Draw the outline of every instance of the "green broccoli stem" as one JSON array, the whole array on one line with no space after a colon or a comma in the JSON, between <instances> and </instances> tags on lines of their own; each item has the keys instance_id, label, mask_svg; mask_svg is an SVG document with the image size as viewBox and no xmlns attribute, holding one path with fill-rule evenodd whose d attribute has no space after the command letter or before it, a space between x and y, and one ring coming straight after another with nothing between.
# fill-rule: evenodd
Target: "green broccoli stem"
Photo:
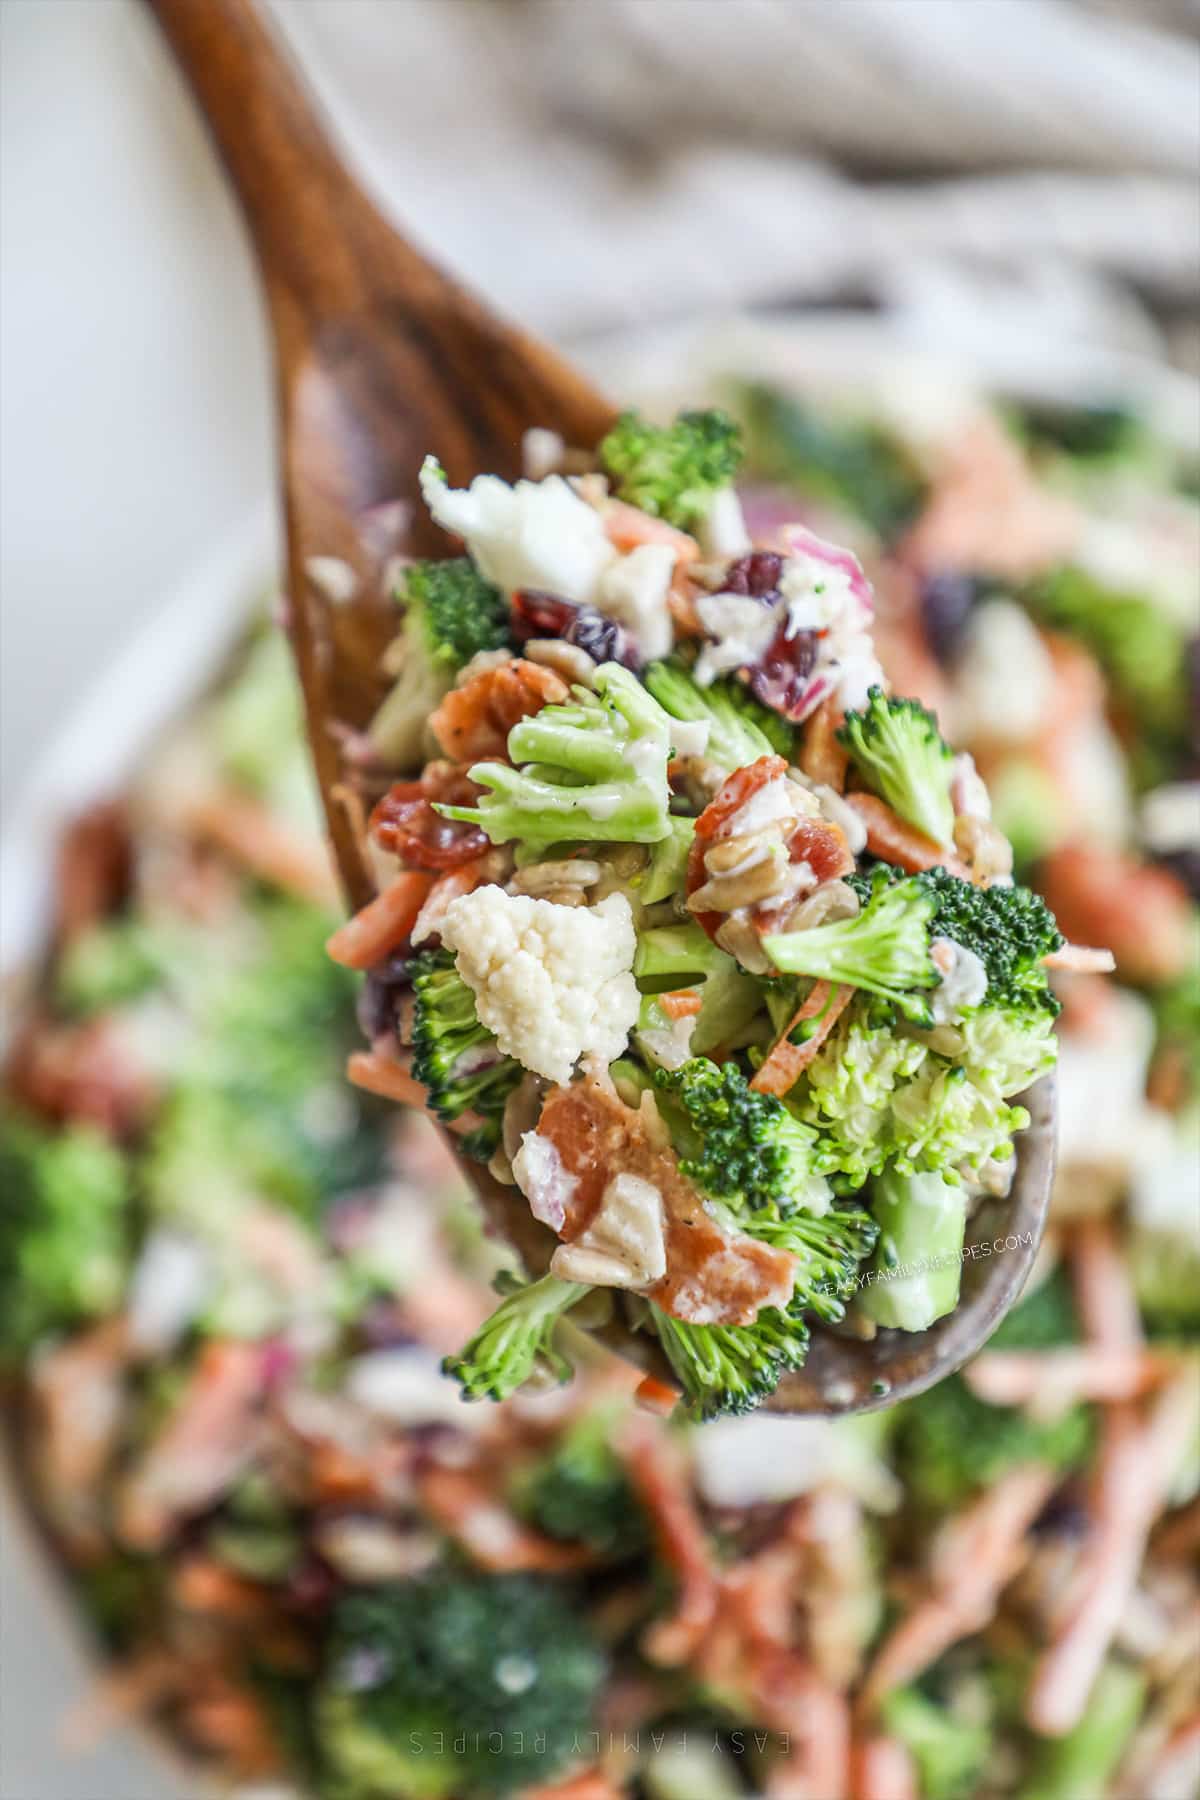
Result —
<instances>
[{"instance_id":1,"label":"green broccoli stem","mask_svg":"<svg viewBox=\"0 0 1200 1800\"><path fill-rule=\"evenodd\" d=\"M886 997L912 1022L929 1027L933 1022L930 1004L920 991L934 988L940 978L931 956L929 927L935 901L915 877L890 885L877 883L864 910L855 918L838 920L828 925L764 937L763 948L777 968L786 972L850 985Z\"/></svg>"},{"instance_id":2,"label":"green broccoli stem","mask_svg":"<svg viewBox=\"0 0 1200 1800\"><path fill-rule=\"evenodd\" d=\"M446 1357L442 1365L444 1372L460 1381L466 1399L506 1399L529 1379L540 1359L560 1383L568 1380L573 1372L569 1359L555 1348L551 1339L562 1316L589 1291L586 1285L565 1282L548 1275L507 1295L457 1356Z\"/></svg>"},{"instance_id":3,"label":"green broccoli stem","mask_svg":"<svg viewBox=\"0 0 1200 1800\"><path fill-rule=\"evenodd\" d=\"M651 1317L666 1356L682 1388L687 1411L694 1420L703 1421L751 1412L774 1391L784 1373L802 1366L808 1350L809 1331L800 1315L764 1308L752 1326L709 1326L682 1321L652 1305Z\"/></svg>"},{"instance_id":4,"label":"green broccoli stem","mask_svg":"<svg viewBox=\"0 0 1200 1800\"><path fill-rule=\"evenodd\" d=\"M475 807L436 804L442 816L478 824L495 844L517 840L546 845L559 841L658 843L671 832L667 770L672 721L629 671L611 662L595 671L595 695L584 694L574 703L544 707L535 717L521 721L510 731L507 748L513 764L486 762L474 765L469 774L485 791Z\"/></svg>"},{"instance_id":5,"label":"green broccoli stem","mask_svg":"<svg viewBox=\"0 0 1200 1800\"><path fill-rule=\"evenodd\" d=\"M648 907L671 898L685 888L687 865L695 831L695 821L691 818L671 816L667 836L651 846L649 862L638 883L638 896L642 904Z\"/></svg>"},{"instance_id":6,"label":"green broccoli stem","mask_svg":"<svg viewBox=\"0 0 1200 1800\"><path fill-rule=\"evenodd\" d=\"M933 1172L904 1176L889 1168L872 1184L872 1210L880 1228L879 1242L858 1303L863 1313L880 1325L918 1332L954 1309L958 1300L965 1226L966 1190Z\"/></svg>"},{"instance_id":7,"label":"green broccoli stem","mask_svg":"<svg viewBox=\"0 0 1200 1800\"><path fill-rule=\"evenodd\" d=\"M709 730L704 757L728 773L778 751L789 756L794 749L794 733L788 723L760 708L749 693L739 685L721 680L706 688L700 688L688 671L672 661L651 664L642 672L644 685L668 714L679 721L707 723Z\"/></svg>"},{"instance_id":8,"label":"green broccoli stem","mask_svg":"<svg viewBox=\"0 0 1200 1800\"><path fill-rule=\"evenodd\" d=\"M1102 1800L1116 1767L1141 1718L1146 1688L1145 1676L1131 1666L1111 1660L1104 1665L1094 1685L1083 1717L1068 1735L1039 1746L1029 1784L1022 1789L1022 1800Z\"/></svg>"}]
</instances>

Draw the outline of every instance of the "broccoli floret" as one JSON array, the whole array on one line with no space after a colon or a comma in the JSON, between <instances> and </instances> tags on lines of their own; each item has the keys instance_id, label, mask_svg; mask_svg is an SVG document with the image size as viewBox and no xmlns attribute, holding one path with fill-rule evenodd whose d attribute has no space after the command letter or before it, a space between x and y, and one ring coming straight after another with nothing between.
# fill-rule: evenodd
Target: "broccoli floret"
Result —
<instances>
[{"instance_id":1,"label":"broccoli floret","mask_svg":"<svg viewBox=\"0 0 1200 1800\"><path fill-rule=\"evenodd\" d=\"M680 413L669 427L653 426L634 411L624 412L599 446L599 460L613 478L621 499L682 529L691 530L707 516L714 494L733 481L743 456L740 428L722 411L711 410Z\"/></svg>"},{"instance_id":2,"label":"broccoli floret","mask_svg":"<svg viewBox=\"0 0 1200 1800\"><path fill-rule=\"evenodd\" d=\"M457 971L453 954L441 949L418 957L412 965L413 1007L413 1074L428 1090L430 1107L447 1124L468 1110L480 1114L484 1125L461 1142L477 1160L488 1161L499 1142L502 1114L507 1099L524 1074L516 1059L499 1054L494 1036L478 1019L474 995Z\"/></svg>"},{"instance_id":3,"label":"broccoli floret","mask_svg":"<svg viewBox=\"0 0 1200 1800\"><path fill-rule=\"evenodd\" d=\"M1081 567L1067 566L1039 579L1020 598L1042 624L1078 639L1100 662L1118 710L1132 717L1140 747L1133 763L1141 785L1150 785L1173 774L1186 751L1189 715L1185 632L1173 618L1146 595L1110 590Z\"/></svg>"},{"instance_id":4,"label":"broccoli floret","mask_svg":"<svg viewBox=\"0 0 1200 1800\"><path fill-rule=\"evenodd\" d=\"M914 1687L895 1689L882 1703L881 1716L886 1729L907 1746L918 1768L922 1800L957 1800L976 1791L977 1779L986 1763L992 1736L985 1725L958 1717L947 1706L936 1704Z\"/></svg>"},{"instance_id":5,"label":"broccoli floret","mask_svg":"<svg viewBox=\"0 0 1200 1800\"><path fill-rule=\"evenodd\" d=\"M919 1505L936 1512L953 1511L978 1491L993 1484L1010 1469L1027 1461L1044 1461L1063 1473L1084 1466L1092 1450L1093 1430L1090 1408L1076 1405L1054 1419L1038 1420L1017 1409L993 1406L975 1397L960 1375L951 1375L917 1398L897 1408L896 1440L899 1475Z\"/></svg>"},{"instance_id":6,"label":"broccoli floret","mask_svg":"<svg viewBox=\"0 0 1200 1800\"><path fill-rule=\"evenodd\" d=\"M723 678L702 689L681 664L674 660L650 664L643 672L642 681L667 713L679 721L707 723L710 727L704 757L728 773L775 752L791 758L795 749L795 731L781 716L760 705L742 684Z\"/></svg>"},{"instance_id":7,"label":"broccoli floret","mask_svg":"<svg viewBox=\"0 0 1200 1800\"><path fill-rule=\"evenodd\" d=\"M190 1008L196 1029L167 1107L156 1123L144 1177L152 1206L160 1215L206 1227L214 1210L237 1205L251 1186L312 1221L331 1196L377 1182L384 1173L393 1108L344 1084L343 1062L355 1043L353 1008L355 977L323 954L330 921L321 909L282 898L256 908L247 923L248 951L239 963L207 967L205 982L194 981Z\"/></svg>"},{"instance_id":8,"label":"broccoli floret","mask_svg":"<svg viewBox=\"0 0 1200 1800\"><path fill-rule=\"evenodd\" d=\"M810 1313L826 1323L836 1323L844 1317L846 1305L857 1289L860 1270L875 1248L880 1229L875 1219L860 1206L853 1203L837 1206L818 1216L797 1211L782 1219L752 1218L743 1222L743 1228L751 1235L796 1257L794 1292L788 1310L789 1315Z\"/></svg>"},{"instance_id":9,"label":"broccoli floret","mask_svg":"<svg viewBox=\"0 0 1200 1800\"><path fill-rule=\"evenodd\" d=\"M1003 409L1018 435L1032 448L1064 452L1070 456L1088 460L1112 458L1132 451L1141 443L1144 429L1136 414L1121 404L1074 405L1044 401L1012 402Z\"/></svg>"},{"instance_id":10,"label":"broccoli floret","mask_svg":"<svg viewBox=\"0 0 1200 1800\"><path fill-rule=\"evenodd\" d=\"M82 1017L132 1002L160 985L164 977L164 962L168 949L160 929L138 916L107 919L78 934L67 945L54 972L55 998L66 1010Z\"/></svg>"},{"instance_id":11,"label":"broccoli floret","mask_svg":"<svg viewBox=\"0 0 1200 1800\"><path fill-rule=\"evenodd\" d=\"M765 937L763 949L779 969L837 983L845 982L891 1001L904 1016L921 1025L932 1025L932 1012L925 992L940 981L930 952L931 924L935 908L933 895L914 876L892 883L883 878L872 882L866 904L858 916L819 927Z\"/></svg>"},{"instance_id":12,"label":"broccoli floret","mask_svg":"<svg viewBox=\"0 0 1200 1800\"><path fill-rule=\"evenodd\" d=\"M402 633L388 654L387 665L398 680L371 723L370 735L375 748L392 766L405 767L419 765L428 717L452 685L455 673L477 653L505 647L510 642L508 607L503 595L480 575L468 557L415 563L405 571L401 599L405 609Z\"/></svg>"},{"instance_id":13,"label":"broccoli floret","mask_svg":"<svg viewBox=\"0 0 1200 1800\"><path fill-rule=\"evenodd\" d=\"M590 1729L606 1663L572 1591L542 1579L441 1569L411 1581L346 1593L335 1606L324 1674L316 1702L321 1760L339 1800L461 1800L537 1786L572 1757L574 1743Z\"/></svg>"},{"instance_id":14,"label":"broccoli floret","mask_svg":"<svg viewBox=\"0 0 1200 1800\"><path fill-rule=\"evenodd\" d=\"M814 1169L815 1132L795 1117L778 1097L754 1090L733 1060L721 1066L699 1055L675 1070L658 1069L654 1081L669 1127L677 1120L684 1126L677 1140L682 1171L711 1197L740 1215L767 1210L785 1215L799 1208L820 1211L828 1204L828 1188Z\"/></svg>"},{"instance_id":15,"label":"broccoli floret","mask_svg":"<svg viewBox=\"0 0 1200 1800\"><path fill-rule=\"evenodd\" d=\"M82 1125L56 1132L15 1111L5 1111L0 1121L0 1359L23 1356L42 1336L110 1313L119 1303L126 1277L128 1250L126 1239L131 1192L129 1170L122 1154L96 1130Z\"/></svg>"},{"instance_id":16,"label":"broccoli floret","mask_svg":"<svg viewBox=\"0 0 1200 1800\"><path fill-rule=\"evenodd\" d=\"M1025 1289L989 1340L989 1347L1000 1349L1039 1350L1076 1342L1079 1336L1078 1315L1070 1282L1061 1264L1034 1287Z\"/></svg>"},{"instance_id":17,"label":"broccoli floret","mask_svg":"<svg viewBox=\"0 0 1200 1800\"><path fill-rule=\"evenodd\" d=\"M766 386L750 385L741 396L747 424L748 455L755 474L796 485L806 496L831 502L865 518L886 540L896 535L919 513L927 484L915 458L898 439L874 421L837 420L824 416L790 395Z\"/></svg>"},{"instance_id":18,"label":"broccoli floret","mask_svg":"<svg viewBox=\"0 0 1200 1800\"><path fill-rule=\"evenodd\" d=\"M643 906L655 905L684 891L688 861L695 831L695 820L687 817L671 816L667 836L651 847L648 865L638 880L638 895Z\"/></svg>"},{"instance_id":19,"label":"broccoli floret","mask_svg":"<svg viewBox=\"0 0 1200 1800\"><path fill-rule=\"evenodd\" d=\"M901 816L935 842L944 845L953 841L954 813L949 793L954 755L940 734L936 718L916 700L890 696L877 686L870 688L865 709L848 712L837 736L848 752L860 777Z\"/></svg>"},{"instance_id":20,"label":"broccoli floret","mask_svg":"<svg viewBox=\"0 0 1200 1800\"><path fill-rule=\"evenodd\" d=\"M595 694L579 688L572 702L544 707L537 715L521 720L509 733L507 748L511 764L481 763L470 768L471 778L486 790L475 807L436 805L442 815L479 825L497 845L514 839L543 844L565 841L656 843L670 832L668 762L672 720L632 674L616 663L601 664L595 675Z\"/></svg>"},{"instance_id":21,"label":"broccoli floret","mask_svg":"<svg viewBox=\"0 0 1200 1800\"><path fill-rule=\"evenodd\" d=\"M686 1409L691 1417L699 1422L751 1412L774 1392L785 1372L803 1366L809 1343L809 1330L800 1314L775 1308L763 1309L752 1326L714 1326L685 1322L651 1305L651 1318L668 1360L682 1388Z\"/></svg>"},{"instance_id":22,"label":"broccoli floret","mask_svg":"<svg viewBox=\"0 0 1200 1800\"><path fill-rule=\"evenodd\" d=\"M509 1291L460 1353L443 1360L443 1371L459 1380L466 1398L504 1400L522 1386L539 1365L562 1384L574 1373L570 1360L553 1343L556 1327L566 1312L589 1291L585 1285L566 1282L549 1275Z\"/></svg>"},{"instance_id":23,"label":"broccoli floret","mask_svg":"<svg viewBox=\"0 0 1200 1800\"><path fill-rule=\"evenodd\" d=\"M647 1541L646 1520L623 1467L608 1442L616 1419L611 1407L596 1407L572 1424L548 1452L520 1475L513 1498L518 1511L542 1532L557 1540L583 1543L606 1557L636 1555Z\"/></svg>"},{"instance_id":24,"label":"broccoli floret","mask_svg":"<svg viewBox=\"0 0 1200 1800\"><path fill-rule=\"evenodd\" d=\"M938 866L912 877L886 865L877 865L868 876L852 875L846 879L863 900L869 900L890 882L924 891L934 903L929 928L931 938L947 937L974 953L983 964L988 978L987 1008L1002 1007L1026 1017L1042 1010L1054 1018L1060 1009L1040 959L1062 946L1065 940L1044 900L1030 889L1018 886L979 887Z\"/></svg>"}]
</instances>

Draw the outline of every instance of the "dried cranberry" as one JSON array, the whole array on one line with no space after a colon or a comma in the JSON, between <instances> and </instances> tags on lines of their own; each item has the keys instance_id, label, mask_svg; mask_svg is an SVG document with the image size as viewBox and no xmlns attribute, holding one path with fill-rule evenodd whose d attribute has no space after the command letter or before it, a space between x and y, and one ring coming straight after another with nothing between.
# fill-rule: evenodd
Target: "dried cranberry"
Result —
<instances>
[{"instance_id":1,"label":"dried cranberry","mask_svg":"<svg viewBox=\"0 0 1200 1800\"><path fill-rule=\"evenodd\" d=\"M632 669L638 667L639 660L629 637L617 622L588 604L576 605L551 594L522 589L515 594L512 609L512 629L514 637L522 644L536 637L558 638L580 649L598 663L617 661Z\"/></svg>"},{"instance_id":2,"label":"dried cranberry","mask_svg":"<svg viewBox=\"0 0 1200 1800\"><path fill-rule=\"evenodd\" d=\"M803 630L788 634L788 623L785 616L761 661L747 671L750 690L764 704L787 718L800 719L804 713L804 705L818 653L818 633Z\"/></svg>"},{"instance_id":3,"label":"dried cranberry","mask_svg":"<svg viewBox=\"0 0 1200 1800\"><path fill-rule=\"evenodd\" d=\"M1200 901L1200 851L1193 848L1186 848L1164 854L1159 860L1180 879L1196 900Z\"/></svg>"},{"instance_id":4,"label":"dried cranberry","mask_svg":"<svg viewBox=\"0 0 1200 1800\"><path fill-rule=\"evenodd\" d=\"M579 609L576 605L550 593L534 590L518 590L513 596L511 612L511 631L517 642L522 644L535 637L564 638Z\"/></svg>"},{"instance_id":5,"label":"dried cranberry","mask_svg":"<svg viewBox=\"0 0 1200 1800\"><path fill-rule=\"evenodd\" d=\"M434 809L432 801L422 790L422 783L397 783L376 805L368 822L371 833L379 847L398 856L409 869L444 870L458 867L484 854L490 843L481 829L468 823L446 819ZM455 804L470 803L470 799L454 793ZM471 799L480 791L470 784ZM451 799L448 790L437 797Z\"/></svg>"},{"instance_id":6,"label":"dried cranberry","mask_svg":"<svg viewBox=\"0 0 1200 1800\"><path fill-rule=\"evenodd\" d=\"M955 571L944 571L930 576L922 583L921 594L922 617L929 645L937 659L944 664L952 662L960 650L968 617L981 596L981 583L972 577Z\"/></svg>"},{"instance_id":7,"label":"dried cranberry","mask_svg":"<svg viewBox=\"0 0 1200 1800\"><path fill-rule=\"evenodd\" d=\"M364 1036L370 1043L391 1032L395 1028L397 1007L400 996L411 984L411 961L407 952L397 952L382 961L369 971L358 997L357 1019Z\"/></svg>"},{"instance_id":8,"label":"dried cranberry","mask_svg":"<svg viewBox=\"0 0 1200 1800\"><path fill-rule=\"evenodd\" d=\"M564 634L567 642L579 648L598 663L618 662L635 669L640 661L626 633L616 622L588 606L579 607L575 620Z\"/></svg>"},{"instance_id":9,"label":"dried cranberry","mask_svg":"<svg viewBox=\"0 0 1200 1800\"><path fill-rule=\"evenodd\" d=\"M723 591L755 598L770 602L778 598L779 584L784 558L778 553L762 550L755 550L737 559L729 565L723 584Z\"/></svg>"}]
</instances>

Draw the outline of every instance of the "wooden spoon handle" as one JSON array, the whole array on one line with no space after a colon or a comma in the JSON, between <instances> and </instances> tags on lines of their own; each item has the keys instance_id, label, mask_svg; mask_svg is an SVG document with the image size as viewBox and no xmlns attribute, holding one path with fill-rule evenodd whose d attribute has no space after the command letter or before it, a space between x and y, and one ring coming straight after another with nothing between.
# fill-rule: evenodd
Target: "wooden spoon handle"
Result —
<instances>
[{"instance_id":1,"label":"wooden spoon handle","mask_svg":"<svg viewBox=\"0 0 1200 1800\"><path fill-rule=\"evenodd\" d=\"M259 17L252 0L147 0L196 98L239 199L270 293L278 283L304 299L306 312L329 314L354 310L364 300L360 237L393 234L341 163L317 107L285 50ZM390 251L410 254L415 265L422 261L398 239Z\"/></svg>"}]
</instances>

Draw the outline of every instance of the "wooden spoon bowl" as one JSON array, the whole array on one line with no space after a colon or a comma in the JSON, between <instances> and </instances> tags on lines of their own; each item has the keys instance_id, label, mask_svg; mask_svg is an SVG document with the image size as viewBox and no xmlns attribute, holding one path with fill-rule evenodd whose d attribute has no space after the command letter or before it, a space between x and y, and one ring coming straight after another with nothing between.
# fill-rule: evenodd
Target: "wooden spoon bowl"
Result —
<instances>
[{"instance_id":1,"label":"wooden spoon bowl","mask_svg":"<svg viewBox=\"0 0 1200 1800\"><path fill-rule=\"evenodd\" d=\"M369 524L383 506L403 519L389 549L411 555L445 555L452 548L420 502L417 476L424 455L434 453L458 486L482 470L516 478L524 430L544 426L575 446L596 444L616 416L614 407L553 350L498 318L411 245L389 224L340 160L302 82L248 0L148 0L201 107L239 199L262 278L275 354L291 641L304 694L307 728L332 848L348 904L357 909L376 891L346 744L368 724L386 688L379 661L397 623L381 582ZM806 1369L784 1380L772 1409L810 1414L869 1410L929 1386L965 1360L998 1323L1022 1285L1044 1224L1052 1172L1053 1085L1043 1082L1031 1098L1035 1124L1020 1142L1013 1194L1002 1206L977 1213L972 1230L1021 1237L1020 1249L966 1265L963 1306L924 1334L883 1332L869 1344L818 1332ZM545 1268L555 1240L532 1216L522 1196L472 1163L464 1167L491 1222L536 1273ZM666 1366L650 1338L616 1329L609 1341L660 1375Z\"/></svg>"}]
</instances>

